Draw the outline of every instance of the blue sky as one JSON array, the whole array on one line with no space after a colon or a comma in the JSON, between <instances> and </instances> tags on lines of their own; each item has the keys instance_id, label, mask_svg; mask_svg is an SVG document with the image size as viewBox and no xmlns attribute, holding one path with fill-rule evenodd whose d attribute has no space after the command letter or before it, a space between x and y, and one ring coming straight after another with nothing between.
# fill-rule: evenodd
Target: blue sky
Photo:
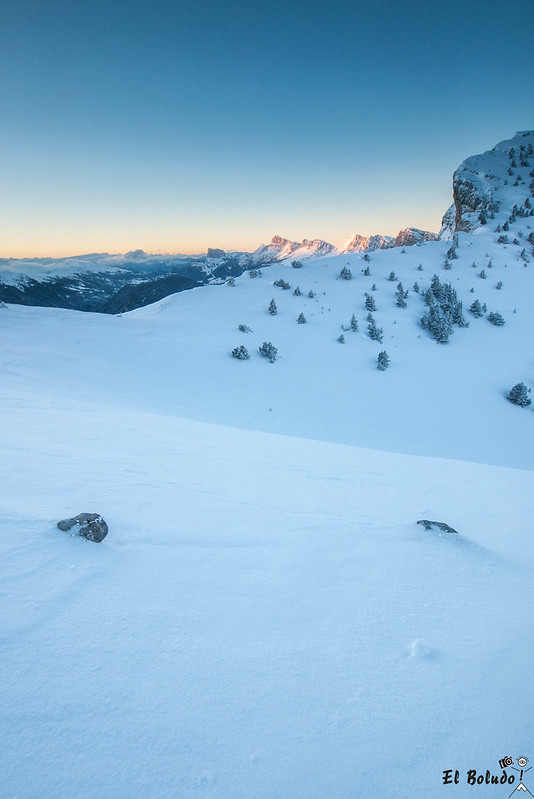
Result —
<instances>
[{"instance_id":1,"label":"blue sky","mask_svg":"<svg viewBox=\"0 0 534 799\"><path fill-rule=\"evenodd\" d=\"M0 255L56 255L141 248L148 251L199 252L210 246L250 250L276 233L295 239L319 237L336 243L351 233L394 233L408 224L435 230L451 199L451 172L468 155L488 149L517 130L534 127L533 59L534 5L531 0L442 2L273 2L262 5L241 0L181 2L134 0L2 0L0 7L0 151L2 182L0 205Z\"/></svg>"}]
</instances>

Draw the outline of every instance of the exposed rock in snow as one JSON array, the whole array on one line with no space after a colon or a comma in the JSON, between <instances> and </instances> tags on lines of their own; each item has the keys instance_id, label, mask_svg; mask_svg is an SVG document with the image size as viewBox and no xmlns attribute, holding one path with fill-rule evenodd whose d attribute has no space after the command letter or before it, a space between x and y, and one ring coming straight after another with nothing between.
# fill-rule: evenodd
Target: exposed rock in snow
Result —
<instances>
[{"instance_id":1,"label":"exposed rock in snow","mask_svg":"<svg viewBox=\"0 0 534 799\"><path fill-rule=\"evenodd\" d=\"M406 246L411 246L425 242L438 240L439 236L433 232L420 230L416 228L410 227L400 231L395 238L393 246L397 247Z\"/></svg>"},{"instance_id":2,"label":"exposed rock in snow","mask_svg":"<svg viewBox=\"0 0 534 799\"><path fill-rule=\"evenodd\" d=\"M59 521L56 526L63 531L69 531L73 530L74 533L91 541L96 542L100 542L108 535L108 526L101 515L93 513L82 513L72 518Z\"/></svg>"},{"instance_id":3,"label":"exposed rock in snow","mask_svg":"<svg viewBox=\"0 0 534 799\"><path fill-rule=\"evenodd\" d=\"M418 520L417 524L424 526L426 530L431 530L439 532L456 533L459 532L447 524L443 522L426 520L427 519L421 519L423 520Z\"/></svg>"}]
</instances>

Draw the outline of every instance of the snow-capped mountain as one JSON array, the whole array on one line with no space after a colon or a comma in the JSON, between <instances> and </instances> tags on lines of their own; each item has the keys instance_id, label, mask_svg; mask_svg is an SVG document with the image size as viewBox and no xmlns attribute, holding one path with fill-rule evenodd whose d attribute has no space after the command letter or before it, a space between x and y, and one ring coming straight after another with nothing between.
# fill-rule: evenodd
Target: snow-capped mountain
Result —
<instances>
[{"instance_id":1,"label":"snow-capped mountain","mask_svg":"<svg viewBox=\"0 0 534 799\"><path fill-rule=\"evenodd\" d=\"M342 254L346 252L371 252L380 249L386 249L395 246L395 237L378 235L368 236L363 236L359 234L353 234L339 244L336 248L337 253Z\"/></svg>"},{"instance_id":2,"label":"snow-capped mountain","mask_svg":"<svg viewBox=\"0 0 534 799\"><path fill-rule=\"evenodd\" d=\"M493 189L486 207L455 194L460 212L449 238L364 252L331 253L292 264L294 251L267 269L244 272L224 285L205 285L118 316L16 305L0 307L2 358L0 482L2 717L7 745L0 747L2 795L24 799L205 796L211 799L316 799L376 795L390 799L509 794L518 783L517 772L498 763L507 755L515 766L533 741L532 621L534 454L529 390L534 384L534 216L534 132L514 136L481 159L481 182L470 158L469 184L486 197L482 176ZM103 513L111 532L100 545L58 531L57 520L86 511ZM445 521L458 533L439 533L416 523L421 519ZM524 382L525 405L508 402L511 387ZM467 784L466 774L501 779L498 785ZM261 357L267 342L277 349L276 358ZM389 369L376 368L381 353L389 355ZM444 788L446 770L461 781ZM493 158L505 172L491 179Z\"/></svg>"},{"instance_id":3,"label":"snow-capped mountain","mask_svg":"<svg viewBox=\"0 0 534 799\"><path fill-rule=\"evenodd\" d=\"M294 259L315 257L327 255L335 249L333 245L319 239L308 240L304 239L300 242L291 241L275 234L268 245L260 245L251 255L253 263L266 264L284 260L290 258Z\"/></svg>"}]
</instances>

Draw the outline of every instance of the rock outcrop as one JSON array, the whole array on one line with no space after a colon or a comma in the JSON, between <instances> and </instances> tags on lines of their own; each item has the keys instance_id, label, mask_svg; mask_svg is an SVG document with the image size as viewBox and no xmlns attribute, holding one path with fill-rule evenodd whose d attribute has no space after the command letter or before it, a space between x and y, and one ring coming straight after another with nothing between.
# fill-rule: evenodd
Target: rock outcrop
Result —
<instances>
[{"instance_id":1,"label":"rock outcrop","mask_svg":"<svg viewBox=\"0 0 534 799\"><path fill-rule=\"evenodd\" d=\"M497 214L501 207L509 213L518 200L523 201L525 192L521 187L528 182L529 170L526 164L531 157L534 144L534 131L519 131L512 139L501 142L491 150L484 153L472 156L463 161L453 175L453 203L443 217L440 238L450 239L456 232L470 232L485 224L489 216Z\"/></svg>"},{"instance_id":2,"label":"rock outcrop","mask_svg":"<svg viewBox=\"0 0 534 799\"><path fill-rule=\"evenodd\" d=\"M62 520L57 523L57 527L63 531L72 531L73 534L78 535L94 542L101 542L108 535L108 526L100 514L90 513L82 513L72 518Z\"/></svg>"},{"instance_id":3,"label":"rock outcrop","mask_svg":"<svg viewBox=\"0 0 534 799\"><path fill-rule=\"evenodd\" d=\"M424 526L426 530L431 530L437 532L455 533L456 534L459 532L444 522L434 521L423 519L417 521L417 524Z\"/></svg>"},{"instance_id":4,"label":"rock outcrop","mask_svg":"<svg viewBox=\"0 0 534 799\"><path fill-rule=\"evenodd\" d=\"M438 234L428 231L426 231L411 227L412 228L406 228L400 231L395 238L393 246L400 247L413 246L425 242L438 240L439 238Z\"/></svg>"}]
</instances>

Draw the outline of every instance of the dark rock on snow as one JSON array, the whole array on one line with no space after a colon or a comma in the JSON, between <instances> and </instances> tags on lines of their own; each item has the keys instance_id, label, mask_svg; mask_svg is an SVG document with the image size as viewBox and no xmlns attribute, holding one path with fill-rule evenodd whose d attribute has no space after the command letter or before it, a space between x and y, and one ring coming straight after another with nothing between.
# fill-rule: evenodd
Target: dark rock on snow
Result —
<instances>
[{"instance_id":1,"label":"dark rock on snow","mask_svg":"<svg viewBox=\"0 0 534 799\"><path fill-rule=\"evenodd\" d=\"M73 530L73 533L92 541L97 542L101 542L106 536L108 532L108 525L99 514L91 513L82 513L72 518L62 520L57 523L57 527L63 531L69 531Z\"/></svg>"},{"instance_id":2,"label":"dark rock on snow","mask_svg":"<svg viewBox=\"0 0 534 799\"><path fill-rule=\"evenodd\" d=\"M431 530L440 532L455 533L459 532L447 524L442 522L436 521L432 521L424 519L417 521L417 524L423 525L426 530Z\"/></svg>"}]
</instances>

